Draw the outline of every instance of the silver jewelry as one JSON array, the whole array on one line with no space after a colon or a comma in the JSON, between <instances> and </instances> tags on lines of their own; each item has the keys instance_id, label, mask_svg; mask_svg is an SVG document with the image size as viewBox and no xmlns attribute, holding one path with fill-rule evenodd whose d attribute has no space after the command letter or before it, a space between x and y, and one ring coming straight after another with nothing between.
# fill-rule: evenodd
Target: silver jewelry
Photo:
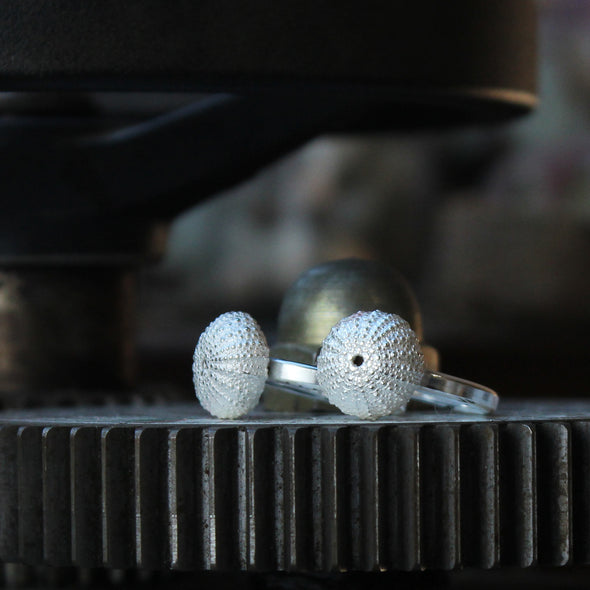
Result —
<instances>
[{"instance_id":1,"label":"silver jewelry","mask_svg":"<svg viewBox=\"0 0 590 590\"><path fill-rule=\"evenodd\" d=\"M336 324L324 341L315 366L269 357L269 350L259 326L250 315L240 312L231 312L218 317L202 334L195 350L193 368L195 389L200 402L210 413L221 418L236 418L250 411L258 402L266 382L289 392L315 399L326 399L345 413L364 419L374 419L405 410L409 399L462 412L484 414L495 411L499 400L497 394L489 388L440 373L433 373L426 369L417 336L406 321L394 314L374 311L354 313Z\"/></svg>"},{"instance_id":2,"label":"silver jewelry","mask_svg":"<svg viewBox=\"0 0 590 590\"><path fill-rule=\"evenodd\" d=\"M196 394L202 406L213 415L220 418L235 419L249 412L258 404L267 376L269 360L269 349L264 335L258 324L249 314L242 312L226 312L211 323L201 335L196 346L193 359L193 378Z\"/></svg>"},{"instance_id":3,"label":"silver jewelry","mask_svg":"<svg viewBox=\"0 0 590 590\"><path fill-rule=\"evenodd\" d=\"M344 413L366 419L374 419L404 409L413 392L414 386L420 382L424 370L424 358L417 337L406 321L399 316L378 311L355 313L339 321L325 339L317 359L317 376L318 384L329 401Z\"/></svg>"},{"instance_id":4,"label":"silver jewelry","mask_svg":"<svg viewBox=\"0 0 590 590\"><path fill-rule=\"evenodd\" d=\"M378 311L356 313L343 319L334 326L324 341L315 366L276 359L270 359L268 383L314 399L326 399L345 413L365 419L374 419L404 410L410 399L438 407L466 413L486 414L495 411L499 401L498 395L487 387L441 373L428 371L425 366L418 339L408 323L399 316Z\"/></svg>"}]
</instances>

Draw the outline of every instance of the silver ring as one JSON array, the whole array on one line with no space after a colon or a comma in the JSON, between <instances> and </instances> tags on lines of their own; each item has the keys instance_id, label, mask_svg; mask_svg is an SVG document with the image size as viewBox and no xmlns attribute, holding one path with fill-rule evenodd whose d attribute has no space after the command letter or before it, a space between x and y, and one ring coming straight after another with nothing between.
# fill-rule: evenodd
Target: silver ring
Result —
<instances>
[{"instance_id":1,"label":"silver ring","mask_svg":"<svg viewBox=\"0 0 590 590\"><path fill-rule=\"evenodd\" d=\"M488 387L438 372L425 371L421 383L415 386L411 399L440 408L445 408L464 413L487 414L496 410L499 402L499 397L497 393ZM305 397L316 400L326 401L326 397L322 393L317 381L317 370L316 366L270 357L267 383Z\"/></svg>"}]
</instances>

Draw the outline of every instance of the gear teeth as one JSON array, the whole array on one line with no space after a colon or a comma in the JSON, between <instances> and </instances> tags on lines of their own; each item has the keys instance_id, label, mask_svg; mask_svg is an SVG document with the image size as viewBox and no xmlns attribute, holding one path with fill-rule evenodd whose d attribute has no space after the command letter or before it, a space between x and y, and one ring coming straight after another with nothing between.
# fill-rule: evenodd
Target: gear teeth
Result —
<instances>
[{"instance_id":1,"label":"gear teeth","mask_svg":"<svg viewBox=\"0 0 590 590\"><path fill-rule=\"evenodd\" d=\"M5 563L127 570L132 569L303 571L451 570L460 566L490 569L499 565L526 567L536 564L560 566L590 563L590 421L580 421L385 424L229 425L118 426L3 426L0 430L0 559Z\"/></svg>"},{"instance_id":2,"label":"gear teeth","mask_svg":"<svg viewBox=\"0 0 590 590\"><path fill-rule=\"evenodd\" d=\"M203 431L184 429L173 429L168 436L168 454L167 461L169 466L168 481L169 486L168 501L170 552L171 567L178 570L207 569L204 557L205 536L208 522L203 517L203 508L205 504L203 492L203 474L208 465L203 454ZM196 526L203 531L203 535L194 534Z\"/></svg>"},{"instance_id":3,"label":"gear teeth","mask_svg":"<svg viewBox=\"0 0 590 590\"><path fill-rule=\"evenodd\" d=\"M460 564L460 535L459 518L460 512L459 497L460 470L458 433L456 427L445 425L438 425L422 429L420 435L420 508L421 532L420 541L421 565L429 569L451 570Z\"/></svg>"},{"instance_id":4,"label":"gear teeth","mask_svg":"<svg viewBox=\"0 0 590 590\"><path fill-rule=\"evenodd\" d=\"M500 502L500 559L503 564L511 566L528 567L536 563L537 557L537 504L536 500L537 488L536 442L535 437L536 431L534 427L523 423L511 423L500 427Z\"/></svg>"},{"instance_id":5,"label":"gear teeth","mask_svg":"<svg viewBox=\"0 0 590 590\"><path fill-rule=\"evenodd\" d=\"M130 492L135 490L134 433L131 429L113 427L102 429L100 436L102 519L102 558L105 565L110 568L127 569L135 566L135 527L134 494ZM120 493L125 489L128 493Z\"/></svg>"},{"instance_id":6,"label":"gear teeth","mask_svg":"<svg viewBox=\"0 0 590 590\"><path fill-rule=\"evenodd\" d=\"M18 475L17 471L18 463L17 456L18 426L5 426L0 428L0 560L7 562L17 561L20 557L19 551L20 545L19 541L18 494Z\"/></svg>"},{"instance_id":7,"label":"gear teeth","mask_svg":"<svg viewBox=\"0 0 590 590\"><path fill-rule=\"evenodd\" d=\"M556 566L566 566L572 559L572 520L571 505L572 501L571 484L572 478L570 460L571 438L569 425L550 422L536 426L536 434L538 528L538 558L540 563Z\"/></svg>"},{"instance_id":8,"label":"gear teeth","mask_svg":"<svg viewBox=\"0 0 590 590\"><path fill-rule=\"evenodd\" d=\"M420 475L420 429L412 426L404 426L396 429L384 429L382 433L383 443L382 447L383 467L380 471L380 494L383 526L381 527L383 540L381 550L382 568L409 571L418 568L421 562L421 513L420 492L421 488Z\"/></svg>"},{"instance_id":9,"label":"gear teeth","mask_svg":"<svg viewBox=\"0 0 590 590\"><path fill-rule=\"evenodd\" d=\"M25 563L38 564L43 562L43 515L42 488L42 450L41 446L42 428L35 426L22 426L17 432L18 513L19 553Z\"/></svg>"},{"instance_id":10,"label":"gear teeth","mask_svg":"<svg viewBox=\"0 0 590 590\"><path fill-rule=\"evenodd\" d=\"M71 565L72 529L70 467L70 459L69 446L71 429L67 427L47 427L42 430L42 487L43 509L43 539L44 561L59 566L66 566Z\"/></svg>"},{"instance_id":11,"label":"gear teeth","mask_svg":"<svg viewBox=\"0 0 590 590\"><path fill-rule=\"evenodd\" d=\"M134 473L135 479L135 520L136 558L137 566L144 569L161 569L167 567L169 560L169 533L167 503L167 490L168 486L167 475L168 468L167 461L167 430L160 428L135 429L134 439L135 465Z\"/></svg>"},{"instance_id":12,"label":"gear teeth","mask_svg":"<svg viewBox=\"0 0 590 590\"><path fill-rule=\"evenodd\" d=\"M500 523L499 518L499 432L496 426L485 424L465 426L461 431L460 462L461 470L460 495L463 500L460 505L461 545L461 559L463 565L487 569L491 568L500 561L499 546Z\"/></svg>"},{"instance_id":13,"label":"gear teeth","mask_svg":"<svg viewBox=\"0 0 590 590\"><path fill-rule=\"evenodd\" d=\"M92 427L77 427L70 430L70 449L71 521L71 558L74 565L84 568L89 568L102 563L102 540L100 446L100 429Z\"/></svg>"}]
</instances>

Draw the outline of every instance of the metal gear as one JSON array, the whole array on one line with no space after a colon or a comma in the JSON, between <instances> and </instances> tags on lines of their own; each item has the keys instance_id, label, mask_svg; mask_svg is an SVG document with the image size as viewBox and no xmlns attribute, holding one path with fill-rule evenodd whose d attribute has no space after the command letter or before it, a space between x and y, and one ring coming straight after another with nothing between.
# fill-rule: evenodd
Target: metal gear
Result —
<instances>
[{"instance_id":1,"label":"metal gear","mask_svg":"<svg viewBox=\"0 0 590 590\"><path fill-rule=\"evenodd\" d=\"M206 417L190 404L4 411L0 416L0 560L35 565L187 570L316 571L450 570L462 566L490 568L500 565L578 565L590 563L590 402L562 402L549 404L504 402L499 413L491 417L427 413L412 413L368 423L344 415L282 415L263 412L231 423Z\"/></svg>"}]
</instances>

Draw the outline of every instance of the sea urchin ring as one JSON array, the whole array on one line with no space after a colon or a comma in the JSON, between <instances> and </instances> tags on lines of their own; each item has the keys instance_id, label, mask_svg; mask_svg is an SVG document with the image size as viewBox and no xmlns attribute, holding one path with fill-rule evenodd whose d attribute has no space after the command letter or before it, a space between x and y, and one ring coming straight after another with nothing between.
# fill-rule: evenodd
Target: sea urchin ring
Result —
<instances>
[{"instance_id":1,"label":"sea urchin ring","mask_svg":"<svg viewBox=\"0 0 590 590\"><path fill-rule=\"evenodd\" d=\"M317 367L278 359L270 359L268 383L314 399L327 397L328 401L345 413L365 419L374 419L404 410L408 401L412 399L437 407L468 413L486 414L495 411L500 398L494 391L484 386L440 373L434 373L426 370L418 339L408 323L399 316L378 311L358 312L343 319L334 326L324 341L317 359Z\"/></svg>"}]
</instances>

